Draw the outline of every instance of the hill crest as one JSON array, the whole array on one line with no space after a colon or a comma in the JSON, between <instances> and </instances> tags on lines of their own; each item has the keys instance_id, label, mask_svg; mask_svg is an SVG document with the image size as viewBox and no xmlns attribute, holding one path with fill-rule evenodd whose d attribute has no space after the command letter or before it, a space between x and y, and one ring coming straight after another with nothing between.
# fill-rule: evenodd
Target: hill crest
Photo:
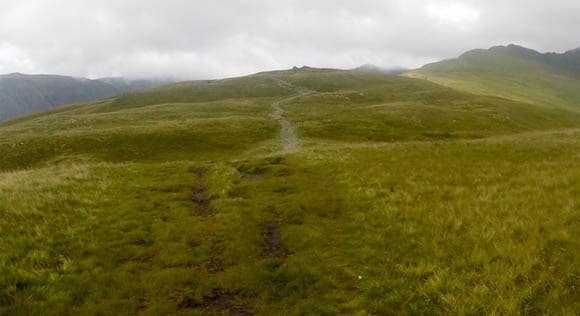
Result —
<instances>
[{"instance_id":1,"label":"hill crest","mask_svg":"<svg viewBox=\"0 0 580 316\"><path fill-rule=\"evenodd\" d=\"M580 101L580 49L576 49L562 53L543 53L521 46L512 44L507 46L495 46L488 49L478 49L469 51L456 58L428 64L417 70L405 74L406 76L420 78L450 87L472 93L498 96L526 102L579 110Z\"/></svg>"}]
</instances>

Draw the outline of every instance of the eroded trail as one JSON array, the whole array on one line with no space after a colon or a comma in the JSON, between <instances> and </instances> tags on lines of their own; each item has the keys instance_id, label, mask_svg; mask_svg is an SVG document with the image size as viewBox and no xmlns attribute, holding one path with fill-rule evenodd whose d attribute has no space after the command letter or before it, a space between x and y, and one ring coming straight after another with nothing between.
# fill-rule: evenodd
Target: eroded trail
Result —
<instances>
[{"instance_id":1,"label":"eroded trail","mask_svg":"<svg viewBox=\"0 0 580 316\"><path fill-rule=\"evenodd\" d=\"M282 102L290 100L291 99L286 99L272 103L272 117L280 123L281 129L280 136L282 148L283 151L290 151L295 150L298 146L298 140L295 131L294 127L291 122L286 116L284 111L281 106Z\"/></svg>"},{"instance_id":2,"label":"eroded trail","mask_svg":"<svg viewBox=\"0 0 580 316\"><path fill-rule=\"evenodd\" d=\"M266 257L277 258L281 258L285 257L288 253L285 247L282 242L280 224L276 222L272 222L266 224L263 231L264 245L264 254Z\"/></svg>"},{"instance_id":3,"label":"eroded trail","mask_svg":"<svg viewBox=\"0 0 580 316\"><path fill-rule=\"evenodd\" d=\"M210 201L211 199L207 190L207 186L204 179L206 172L206 170L202 168L197 168L194 172L197 178L198 182L193 188L191 194L191 200L194 204L196 208L196 214L200 216L208 216L212 215L212 211L210 205Z\"/></svg>"},{"instance_id":4,"label":"eroded trail","mask_svg":"<svg viewBox=\"0 0 580 316\"><path fill-rule=\"evenodd\" d=\"M279 79L275 79L279 85L296 91L298 94L286 98L272 103L272 118L279 122L281 127L280 138L283 152L286 152L296 150L299 146L299 141L294 126L287 116L282 106L284 104L301 97L315 93L315 91L301 87L296 86L286 81Z\"/></svg>"}]
</instances>

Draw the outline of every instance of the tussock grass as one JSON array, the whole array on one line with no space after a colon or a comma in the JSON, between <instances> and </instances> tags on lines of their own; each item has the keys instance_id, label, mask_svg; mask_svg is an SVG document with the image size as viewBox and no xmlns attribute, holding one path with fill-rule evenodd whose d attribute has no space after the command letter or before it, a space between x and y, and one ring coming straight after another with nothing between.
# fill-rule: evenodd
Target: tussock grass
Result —
<instances>
[{"instance_id":1,"label":"tussock grass","mask_svg":"<svg viewBox=\"0 0 580 316\"><path fill-rule=\"evenodd\" d=\"M575 114L514 101L466 94L413 79L326 70L306 69L258 74L256 78L223 83L189 84L95 104L81 105L0 125L0 315L122 315L126 314L171 315L250 313L259 315L288 314L416 315L421 314L546 314L575 315L580 309L579 298L580 170L580 134ZM296 93L295 86L317 91L283 104L304 146L290 153L279 154L278 125L270 116L270 103ZM201 216L195 204L200 189L209 210ZM223 90L234 89L221 100L214 100ZM263 91L251 90L264 83ZM184 96L173 96L176 88Z\"/></svg>"}]
</instances>

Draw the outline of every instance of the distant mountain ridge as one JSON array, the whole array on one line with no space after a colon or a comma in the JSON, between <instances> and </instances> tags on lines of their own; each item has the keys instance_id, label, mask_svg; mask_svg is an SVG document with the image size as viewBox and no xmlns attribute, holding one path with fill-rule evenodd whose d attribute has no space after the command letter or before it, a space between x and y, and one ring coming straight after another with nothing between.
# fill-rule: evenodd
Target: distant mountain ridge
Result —
<instances>
[{"instance_id":1,"label":"distant mountain ridge","mask_svg":"<svg viewBox=\"0 0 580 316\"><path fill-rule=\"evenodd\" d=\"M362 65L351 70L357 72L376 74L401 75L424 79L455 89L477 94L492 95L530 103L580 109L580 47L563 53L541 53L535 50L512 44L505 46L495 46L488 49L477 49L471 50L454 59L445 60L426 65L419 69L410 71L402 68L384 68L370 64ZM17 116L51 109L62 105L87 102L114 97L124 93L142 91L173 83L171 80L130 80L123 78L111 78L91 79L54 75L33 75L14 73L0 76L0 121ZM293 67L292 72L309 72L322 70L308 67ZM278 73L278 71L263 73Z\"/></svg>"},{"instance_id":2,"label":"distant mountain ridge","mask_svg":"<svg viewBox=\"0 0 580 316\"><path fill-rule=\"evenodd\" d=\"M407 71L408 71L408 69L400 67L383 68L372 64L365 64L351 70L355 71L369 73L383 74L396 75L401 74Z\"/></svg>"},{"instance_id":3,"label":"distant mountain ridge","mask_svg":"<svg viewBox=\"0 0 580 316\"><path fill-rule=\"evenodd\" d=\"M0 75L0 120L4 120L12 117L51 109L62 105L87 102L113 97L126 92L139 91L160 86L172 82L168 80L129 80L121 78L106 78L94 80L89 79L55 75L32 75L17 73Z\"/></svg>"},{"instance_id":4,"label":"distant mountain ridge","mask_svg":"<svg viewBox=\"0 0 580 316\"><path fill-rule=\"evenodd\" d=\"M543 53L520 46L511 44L507 46L495 46L488 49L477 49L469 51L456 58L428 64L419 69L408 72L403 75L423 79L456 89L472 93L497 96L538 105L571 109L576 111L580 110L580 48L567 51L563 53Z\"/></svg>"},{"instance_id":5,"label":"distant mountain ridge","mask_svg":"<svg viewBox=\"0 0 580 316\"><path fill-rule=\"evenodd\" d=\"M505 46L495 46L488 49L477 49L469 51L460 56L459 58L472 58L483 57L487 55L503 55L531 60L549 67L553 67L553 70L564 72L565 74L580 78L580 48L578 48L561 53L548 52L546 53L541 53L535 50L513 44Z\"/></svg>"}]
</instances>

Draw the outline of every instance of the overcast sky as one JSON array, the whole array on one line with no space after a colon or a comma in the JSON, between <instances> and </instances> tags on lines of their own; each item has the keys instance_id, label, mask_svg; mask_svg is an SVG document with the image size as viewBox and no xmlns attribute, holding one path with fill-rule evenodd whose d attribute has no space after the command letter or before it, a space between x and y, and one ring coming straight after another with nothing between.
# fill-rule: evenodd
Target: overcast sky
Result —
<instances>
[{"instance_id":1,"label":"overcast sky","mask_svg":"<svg viewBox=\"0 0 580 316\"><path fill-rule=\"evenodd\" d=\"M516 43L542 51L563 51L580 46L580 0L459 0L455 1L421 0L115 0L0 0L0 72L49 73L89 77L124 76L132 78L151 77L174 77L180 79L217 78L303 65L322 67L349 68L368 63L386 67L396 66L415 67L431 61L453 57L471 48L485 48L499 44Z\"/></svg>"}]
</instances>

